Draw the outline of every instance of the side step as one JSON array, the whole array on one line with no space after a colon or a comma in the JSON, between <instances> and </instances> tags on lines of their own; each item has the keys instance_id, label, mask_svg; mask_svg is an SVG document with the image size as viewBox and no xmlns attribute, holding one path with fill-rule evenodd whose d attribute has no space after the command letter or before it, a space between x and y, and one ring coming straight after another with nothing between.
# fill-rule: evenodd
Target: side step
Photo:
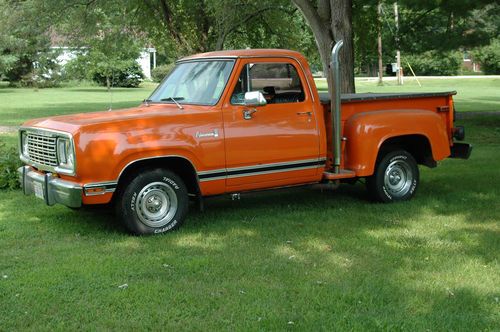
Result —
<instances>
[{"instance_id":1,"label":"side step","mask_svg":"<svg viewBox=\"0 0 500 332\"><path fill-rule=\"evenodd\" d=\"M323 174L322 178L326 180L336 180L343 179L352 178L356 177L356 173L354 171L345 169L341 169L340 173L327 172L323 172Z\"/></svg>"}]
</instances>

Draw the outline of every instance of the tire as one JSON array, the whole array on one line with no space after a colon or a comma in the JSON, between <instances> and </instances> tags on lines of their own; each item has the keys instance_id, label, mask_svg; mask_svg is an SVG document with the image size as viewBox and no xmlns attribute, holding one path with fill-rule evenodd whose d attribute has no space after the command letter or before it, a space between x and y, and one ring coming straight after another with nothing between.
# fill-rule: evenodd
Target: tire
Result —
<instances>
[{"instance_id":1,"label":"tire","mask_svg":"<svg viewBox=\"0 0 500 332\"><path fill-rule=\"evenodd\" d=\"M188 210L188 199L187 190L185 185L181 178L171 171L163 169L154 169L141 172L126 186L117 200L116 209L116 214L120 218L128 230L134 234L139 235L159 234L175 230L181 225L184 220Z\"/></svg>"},{"instance_id":2,"label":"tire","mask_svg":"<svg viewBox=\"0 0 500 332\"><path fill-rule=\"evenodd\" d=\"M398 150L386 153L377 163L374 175L367 179L367 187L369 192L374 200L385 203L410 200L415 195L419 182L419 171L417 163L411 154L403 150Z\"/></svg>"}]
</instances>

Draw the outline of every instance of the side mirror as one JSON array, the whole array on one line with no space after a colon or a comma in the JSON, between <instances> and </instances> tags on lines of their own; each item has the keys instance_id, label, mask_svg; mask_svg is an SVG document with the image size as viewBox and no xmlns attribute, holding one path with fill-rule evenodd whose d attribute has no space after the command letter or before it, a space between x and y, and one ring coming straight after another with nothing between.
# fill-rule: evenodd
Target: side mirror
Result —
<instances>
[{"instance_id":1,"label":"side mirror","mask_svg":"<svg viewBox=\"0 0 500 332\"><path fill-rule=\"evenodd\" d=\"M252 92L247 92L245 93L244 102L245 106L255 107L259 106L263 106L267 104L267 102L265 98L261 92L259 91L250 91Z\"/></svg>"}]
</instances>

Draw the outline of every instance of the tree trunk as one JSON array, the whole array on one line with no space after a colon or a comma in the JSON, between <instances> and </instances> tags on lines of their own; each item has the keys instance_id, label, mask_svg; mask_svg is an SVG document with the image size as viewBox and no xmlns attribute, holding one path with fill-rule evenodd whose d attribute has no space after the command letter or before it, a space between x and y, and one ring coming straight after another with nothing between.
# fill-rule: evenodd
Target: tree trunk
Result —
<instances>
[{"instance_id":1,"label":"tree trunk","mask_svg":"<svg viewBox=\"0 0 500 332\"><path fill-rule=\"evenodd\" d=\"M217 39L215 49L215 51L218 51L223 50L224 45L226 37L226 35L225 31L221 32L220 32Z\"/></svg>"},{"instance_id":2,"label":"tree trunk","mask_svg":"<svg viewBox=\"0 0 500 332\"><path fill-rule=\"evenodd\" d=\"M383 85L383 69L382 48L382 4L381 0L379 0L378 4L377 19L377 28L378 32L377 43L378 49L377 47L378 59L378 78L379 76L378 83L379 85Z\"/></svg>"},{"instance_id":3,"label":"tree trunk","mask_svg":"<svg viewBox=\"0 0 500 332\"><path fill-rule=\"evenodd\" d=\"M344 42L343 47L340 52L341 78L342 93L355 93L354 70L354 48L352 22L352 0L330 0L331 14L332 19L331 22L331 27L335 41L343 40Z\"/></svg>"},{"instance_id":4,"label":"tree trunk","mask_svg":"<svg viewBox=\"0 0 500 332\"><path fill-rule=\"evenodd\" d=\"M331 76L329 68L331 60L331 51L336 41L343 40L344 45L340 53L341 81L341 93L355 93L354 72L354 54L352 20L352 0L317 0L318 6L314 5L313 0L292 0L302 13L312 30L315 38L322 63L324 72L327 77L328 85L331 92L332 87Z\"/></svg>"}]
</instances>

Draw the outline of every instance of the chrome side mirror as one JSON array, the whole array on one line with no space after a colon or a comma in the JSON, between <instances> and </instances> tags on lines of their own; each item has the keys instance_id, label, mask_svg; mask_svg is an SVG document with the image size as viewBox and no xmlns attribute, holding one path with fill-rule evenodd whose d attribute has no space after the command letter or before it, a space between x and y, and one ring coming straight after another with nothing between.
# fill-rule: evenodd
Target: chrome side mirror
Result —
<instances>
[{"instance_id":1,"label":"chrome side mirror","mask_svg":"<svg viewBox=\"0 0 500 332\"><path fill-rule=\"evenodd\" d=\"M250 92L246 92L245 94L244 101L244 105L247 106L252 107L263 106L267 104L267 102L265 98L261 92L259 91L252 91Z\"/></svg>"}]
</instances>

